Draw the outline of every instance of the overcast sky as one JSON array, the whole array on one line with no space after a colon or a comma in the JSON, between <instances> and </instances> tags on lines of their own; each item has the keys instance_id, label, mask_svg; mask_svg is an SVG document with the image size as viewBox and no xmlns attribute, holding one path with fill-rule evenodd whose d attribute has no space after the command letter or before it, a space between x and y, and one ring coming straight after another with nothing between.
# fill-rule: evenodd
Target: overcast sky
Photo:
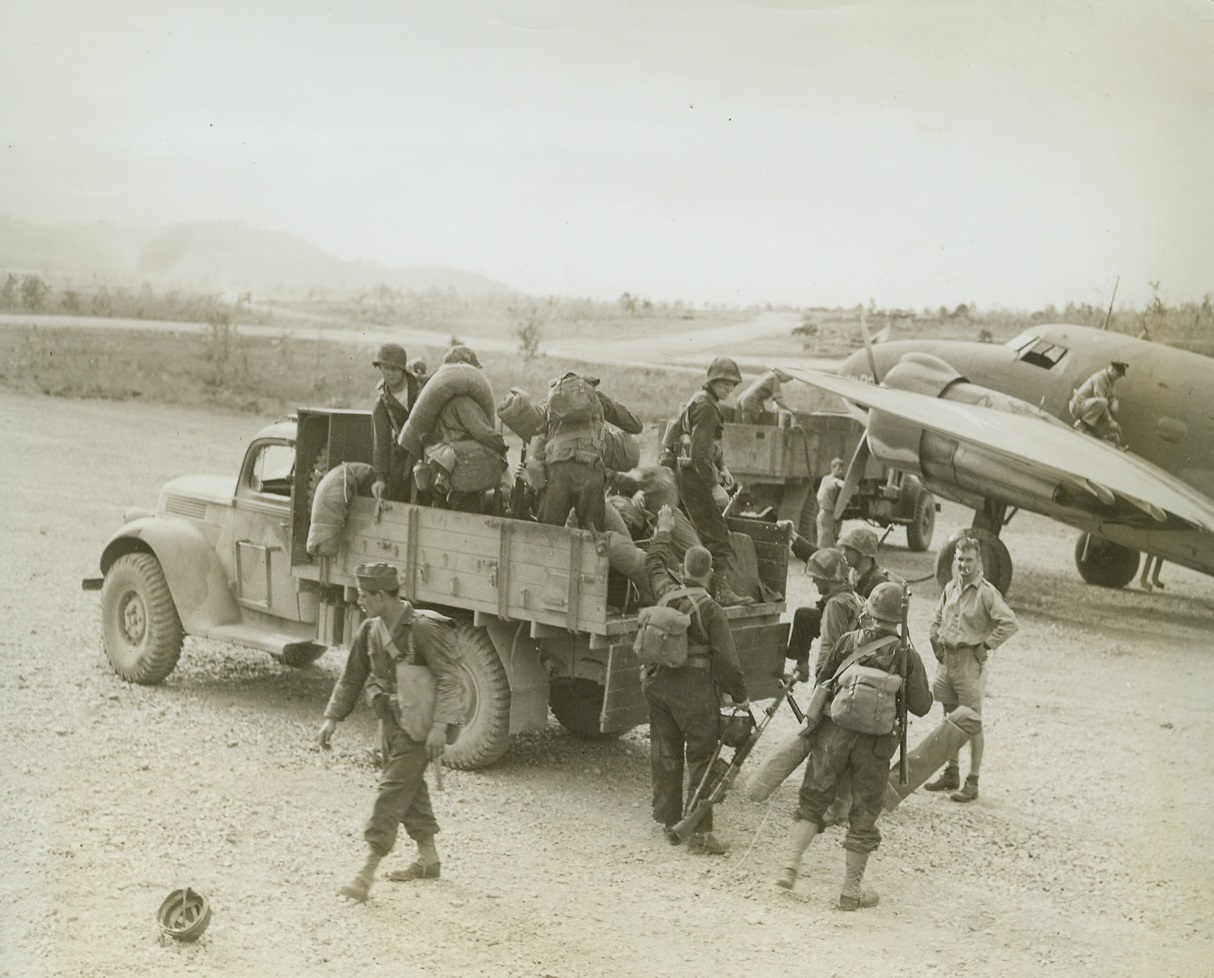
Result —
<instances>
[{"instance_id":1,"label":"overcast sky","mask_svg":"<svg viewBox=\"0 0 1214 978\"><path fill-rule=\"evenodd\" d=\"M145 226L224 219L295 234L340 257L398 266L439 264L477 271L528 293L614 298L624 291L662 301L930 306L964 303L1022 309L1073 300L1105 305L1120 274L1118 298L1143 304L1155 279L1169 302L1199 299L1214 286L1214 4L1207 0L752 2L357 0L208 0L0 0L0 214L40 223L104 221Z\"/></svg>"}]
</instances>

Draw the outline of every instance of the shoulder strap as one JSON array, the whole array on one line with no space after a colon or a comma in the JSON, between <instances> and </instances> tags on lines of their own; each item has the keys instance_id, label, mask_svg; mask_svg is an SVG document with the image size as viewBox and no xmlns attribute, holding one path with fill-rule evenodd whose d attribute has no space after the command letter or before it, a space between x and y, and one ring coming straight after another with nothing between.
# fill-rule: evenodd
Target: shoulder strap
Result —
<instances>
[{"instance_id":1,"label":"shoulder strap","mask_svg":"<svg viewBox=\"0 0 1214 978\"><path fill-rule=\"evenodd\" d=\"M376 632L377 639L382 647L394 661L404 657L401 653L392 636L391 632L381 617L372 618L371 629ZM410 629L409 636L409 652L412 652L412 633Z\"/></svg>"},{"instance_id":2,"label":"shoulder strap","mask_svg":"<svg viewBox=\"0 0 1214 978\"><path fill-rule=\"evenodd\" d=\"M700 603L697 599L697 595L708 596L706 589L700 586L689 587L686 586L670 590L659 598L658 605L667 606L672 601L679 598L686 598L692 603L693 613L699 625L700 631L708 638L707 630L703 623L700 611Z\"/></svg>"},{"instance_id":3,"label":"shoulder strap","mask_svg":"<svg viewBox=\"0 0 1214 978\"><path fill-rule=\"evenodd\" d=\"M900 641L899 636L895 635L889 635L869 642L852 652L840 665L835 671L831 678L832 681L838 678L846 668L867 654L896 641Z\"/></svg>"}]
</instances>

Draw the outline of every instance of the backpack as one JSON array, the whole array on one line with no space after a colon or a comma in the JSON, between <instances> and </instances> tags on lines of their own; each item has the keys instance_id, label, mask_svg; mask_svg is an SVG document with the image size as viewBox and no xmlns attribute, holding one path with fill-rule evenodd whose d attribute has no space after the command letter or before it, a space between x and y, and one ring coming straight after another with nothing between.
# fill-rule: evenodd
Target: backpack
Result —
<instances>
[{"instance_id":1,"label":"backpack","mask_svg":"<svg viewBox=\"0 0 1214 978\"><path fill-rule=\"evenodd\" d=\"M859 664L860 656L856 656L834 679L835 693L830 703L830 717L839 726L855 732L880 736L888 734L894 730L897 714L897 696L902 680L897 672L888 672L883 669ZM860 651L870 654L898 641L897 636L890 636L884 643L870 643Z\"/></svg>"},{"instance_id":2,"label":"backpack","mask_svg":"<svg viewBox=\"0 0 1214 978\"><path fill-rule=\"evenodd\" d=\"M701 595L707 597L707 591L701 587L689 587L670 590L660 598L658 604L641 609L638 615L638 629L634 644L634 652L643 666L664 666L668 668L680 668L686 664L689 651L689 645L687 633L692 617L668 605L670 601L684 596L691 600L702 632L704 628L700 615L697 597Z\"/></svg>"},{"instance_id":3,"label":"backpack","mask_svg":"<svg viewBox=\"0 0 1214 978\"><path fill-rule=\"evenodd\" d=\"M597 396L595 387L584 378L575 374L568 374L550 383L546 401L546 410L549 423L571 423L584 424L597 420L602 421L602 407Z\"/></svg>"}]
</instances>

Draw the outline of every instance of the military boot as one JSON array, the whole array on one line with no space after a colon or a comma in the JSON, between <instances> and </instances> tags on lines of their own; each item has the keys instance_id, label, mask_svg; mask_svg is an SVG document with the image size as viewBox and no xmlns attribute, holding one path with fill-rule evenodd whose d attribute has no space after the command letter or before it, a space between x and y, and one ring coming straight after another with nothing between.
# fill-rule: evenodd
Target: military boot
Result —
<instances>
[{"instance_id":1,"label":"military boot","mask_svg":"<svg viewBox=\"0 0 1214 978\"><path fill-rule=\"evenodd\" d=\"M789 890L793 889L797 878L804 853L818 832L818 827L814 822L799 819L794 822L784 865L774 882L776 886Z\"/></svg>"},{"instance_id":2,"label":"military boot","mask_svg":"<svg viewBox=\"0 0 1214 978\"><path fill-rule=\"evenodd\" d=\"M955 764L950 762L946 766L939 778L924 785L925 790L934 792L959 789L960 785L959 767Z\"/></svg>"},{"instance_id":3,"label":"military boot","mask_svg":"<svg viewBox=\"0 0 1214 978\"><path fill-rule=\"evenodd\" d=\"M367 898L377 868L383 857L372 852L367 858L365 864L352 881L339 889L339 895L356 902L364 902Z\"/></svg>"},{"instance_id":4,"label":"military boot","mask_svg":"<svg viewBox=\"0 0 1214 978\"><path fill-rule=\"evenodd\" d=\"M727 572L719 572L714 575L714 598L722 607L750 605L754 603L754 598L737 594L731 587L729 576Z\"/></svg>"},{"instance_id":5,"label":"military boot","mask_svg":"<svg viewBox=\"0 0 1214 978\"><path fill-rule=\"evenodd\" d=\"M879 902L879 896L875 891L862 889L862 881L870 853L845 850L846 856L844 885L837 904L838 909L849 911L876 906Z\"/></svg>"},{"instance_id":6,"label":"military boot","mask_svg":"<svg viewBox=\"0 0 1214 978\"><path fill-rule=\"evenodd\" d=\"M413 863L403 869L390 872L384 875L386 879L396 882L402 882L427 879L439 879L441 874L441 861L431 836L417 839L418 856Z\"/></svg>"},{"instance_id":7,"label":"military boot","mask_svg":"<svg viewBox=\"0 0 1214 978\"><path fill-rule=\"evenodd\" d=\"M974 774L970 774L966 779L964 786L958 791L956 791L950 796L953 801L960 802L969 802L976 799L979 793L978 786L978 775Z\"/></svg>"},{"instance_id":8,"label":"military boot","mask_svg":"<svg viewBox=\"0 0 1214 978\"><path fill-rule=\"evenodd\" d=\"M725 855L729 850L729 843L719 839L710 831L692 834L687 840L687 846L689 850L704 853L710 855Z\"/></svg>"}]
</instances>

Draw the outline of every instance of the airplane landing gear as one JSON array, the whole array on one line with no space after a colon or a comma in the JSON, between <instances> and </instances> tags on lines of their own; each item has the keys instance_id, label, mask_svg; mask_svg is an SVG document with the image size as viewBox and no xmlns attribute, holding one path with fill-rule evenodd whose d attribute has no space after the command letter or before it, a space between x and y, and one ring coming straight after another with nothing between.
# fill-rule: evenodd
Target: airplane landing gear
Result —
<instances>
[{"instance_id":1,"label":"airplane landing gear","mask_svg":"<svg viewBox=\"0 0 1214 978\"><path fill-rule=\"evenodd\" d=\"M974 527L953 533L937 553L935 569L936 581L943 588L953 575L953 562L957 542L963 535L978 538L982 555L984 577L989 581L1006 597L1012 578L1013 566L1010 554L1006 546L996 534L987 529Z\"/></svg>"},{"instance_id":2,"label":"airplane landing gear","mask_svg":"<svg viewBox=\"0 0 1214 978\"><path fill-rule=\"evenodd\" d=\"M1139 568L1140 555L1138 551L1083 533L1078 538L1075 549L1075 563L1084 581L1093 585L1117 589L1122 588L1133 580Z\"/></svg>"}]
</instances>

